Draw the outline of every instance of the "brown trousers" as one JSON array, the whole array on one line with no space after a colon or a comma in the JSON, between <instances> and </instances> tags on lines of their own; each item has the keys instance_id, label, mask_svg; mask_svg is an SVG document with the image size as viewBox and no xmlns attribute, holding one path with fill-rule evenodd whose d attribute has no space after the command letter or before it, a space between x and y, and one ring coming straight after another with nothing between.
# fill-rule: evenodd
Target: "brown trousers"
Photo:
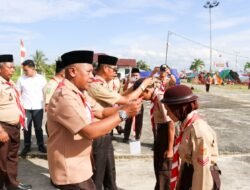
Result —
<instances>
[{"instance_id":1,"label":"brown trousers","mask_svg":"<svg viewBox=\"0 0 250 190\"><path fill-rule=\"evenodd\" d=\"M7 143L0 142L0 189L4 186L8 188L12 187L16 187L18 184L17 179L16 181L17 176L18 164L18 152L20 141L20 127L7 124L7 123L0 122L3 128L8 134L10 139Z\"/></svg>"},{"instance_id":2,"label":"brown trousers","mask_svg":"<svg viewBox=\"0 0 250 190\"><path fill-rule=\"evenodd\" d=\"M92 179L89 179L85 181L78 184L74 184L62 185L53 185L57 188L61 190L96 190L96 188L94 183Z\"/></svg>"}]
</instances>

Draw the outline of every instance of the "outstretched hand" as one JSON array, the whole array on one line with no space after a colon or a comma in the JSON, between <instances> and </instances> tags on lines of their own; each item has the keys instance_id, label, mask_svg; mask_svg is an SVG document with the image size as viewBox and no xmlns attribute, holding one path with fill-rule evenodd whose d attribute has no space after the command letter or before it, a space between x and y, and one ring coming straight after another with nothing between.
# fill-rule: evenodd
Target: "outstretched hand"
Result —
<instances>
[{"instance_id":1,"label":"outstretched hand","mask_svg":"<svg viewBox=\"0 0 250 190\"><path fill-rule=\"evenodd\" d=\"M129 117L133 117L137 115L140 112L141 108L142 100L140 97L139 99L133 100L129 103L123 106L122 109L123 110L127 113Z\"/></svg>"}]
</instances>

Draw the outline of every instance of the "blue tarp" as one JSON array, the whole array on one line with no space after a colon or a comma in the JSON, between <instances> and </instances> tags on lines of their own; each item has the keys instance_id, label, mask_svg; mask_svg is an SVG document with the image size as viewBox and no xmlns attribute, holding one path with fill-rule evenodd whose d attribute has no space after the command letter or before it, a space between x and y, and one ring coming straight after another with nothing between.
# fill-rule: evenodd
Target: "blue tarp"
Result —
<instances>
[{"instance_id":1,"label":"blue tarp","mask_svg":"<svg viewBox=\"0 0 250 190\"><path fill-rule=\"evenodd\" d=\"M175 76L176 80L176 84L180 85L178 84L180 84L180 80L179 75L177 71L177 69L171 69L171 73ZM151 73L151 71L143 71L141 72L140 73L140 74L142 78L149 77Z\"/></svg>"}]
</instances>

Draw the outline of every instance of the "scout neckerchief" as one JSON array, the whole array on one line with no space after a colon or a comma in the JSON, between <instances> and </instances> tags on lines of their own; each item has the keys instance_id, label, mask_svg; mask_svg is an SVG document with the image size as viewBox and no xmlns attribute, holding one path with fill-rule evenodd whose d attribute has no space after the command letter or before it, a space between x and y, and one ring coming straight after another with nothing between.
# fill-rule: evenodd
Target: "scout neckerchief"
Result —
<instances>
[{"instance_id":1,"label":"scout neckerchief","mask_svg":"<svg viewBox=\"0 0 250 190\"><path fill-rule=\"evenodd\" d=\"M152 106L150 110L150 116L152 128L153 132L155 128L154 115L153 116L155 105L156 107L157 93L158 89L156 87L155 89L152 96L151 101Z\"/></svg>"},{"instance_id":2,"label":"scout neckerchief","mask_svg":"<svg viewBox=\"0 0 250 190\"><path fill-rule=\"evenodd\" d=\"M84 94L80 92L77 92L77 94L81 99L84 106L87 111L87 115L86 115L90 121L93 121L94 115L92 111L91 107L86 98ZM59 88L63 88L61 87L65 86L64 80L60 81L62 82L59 82L57 89Z\"/></svg>"},{"instance_id":3,"label":"scout neckerchief","mask_svg":"<svg viewBox=\"0 0 250 190\"><path fill-rule=\"evenodd\" d=\"M179 159L179 155L178 151L182 138L184 131L187 127L191 126L193 122L197 120L199 117L198 113L196 111L192 111L194 112L191 112L181 125L181 131L179 135L175 140L174 145L174 154L172 163L171 180L170 179L171 190L174 190L176 186L177 181L179 173L179 163L180 165Z\"/></svg>"},{"instance_id":4,"label":"scout neckerchief","mask_svg":"<svg viewBox=\"0 0 250 190\"><path fill-rule=\"evenodd\" d=\"M5 82L5 84L6 84L12 88L15 92L15 99L18 107L20 111L19 121L22 128L22 129L27 130L26 119L26 115L25 110L21 104L20 100L20 96L19 93L12 83L8 82Z\"/></svg>"}]
</instances>

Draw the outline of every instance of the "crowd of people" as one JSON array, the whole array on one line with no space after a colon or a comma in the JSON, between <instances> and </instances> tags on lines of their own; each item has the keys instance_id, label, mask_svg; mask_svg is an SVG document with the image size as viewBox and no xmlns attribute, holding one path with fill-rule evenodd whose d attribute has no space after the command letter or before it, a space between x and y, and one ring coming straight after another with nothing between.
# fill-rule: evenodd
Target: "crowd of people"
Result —
<instances>
[{"instance_id":1,"label":"crowd of people","mask_svg":"<svg viewBox=\"0 0 250 190\"><path fill-rule=\"evenodd\" d=\"M218 149L216 135L213 130L198 114L198 98L189 87L182 85L176 85L176 80L169 67L164 64L159 67L155 67L150 76L146 78L141 78L139 68L133 68L122 89L117 74L117 66L118 58L110 55L98 55L98 66L93 69L93 62L94 52L89 50L78 50L67 52L60 56L61 60L56 62L56 75L47 83L45 78L36 72L35 65L32 60L25 60L22 64L24 75L19 78L15 85L11 78L15 70L13 56L9 54L0 55L0 190L32 190L32 185L22 183L17 179L18 157L18 151L20 143L20 127L24 131L24 146L21 152L21 156L26 156L31 149L31 142L32 126L34 126L38 149L41 153L47 153L51 183L55 188L63 190L117 190L114 151L112 143L112 131L115 127L120 135L124 133L123 142L128 143L132 127L135 132L135 140L140 141L143 124L144 100L151 101L152 107L150 111L152 127L152 134L154 138L153 155L154 153L155 190L220 190L220 171L217 165ZM45 126L48 137L46 148L43 136L42 122L44 113L48 115ZM121 129L120 123L125 121L125 128Z\"/></svg>"}]
</instances>

